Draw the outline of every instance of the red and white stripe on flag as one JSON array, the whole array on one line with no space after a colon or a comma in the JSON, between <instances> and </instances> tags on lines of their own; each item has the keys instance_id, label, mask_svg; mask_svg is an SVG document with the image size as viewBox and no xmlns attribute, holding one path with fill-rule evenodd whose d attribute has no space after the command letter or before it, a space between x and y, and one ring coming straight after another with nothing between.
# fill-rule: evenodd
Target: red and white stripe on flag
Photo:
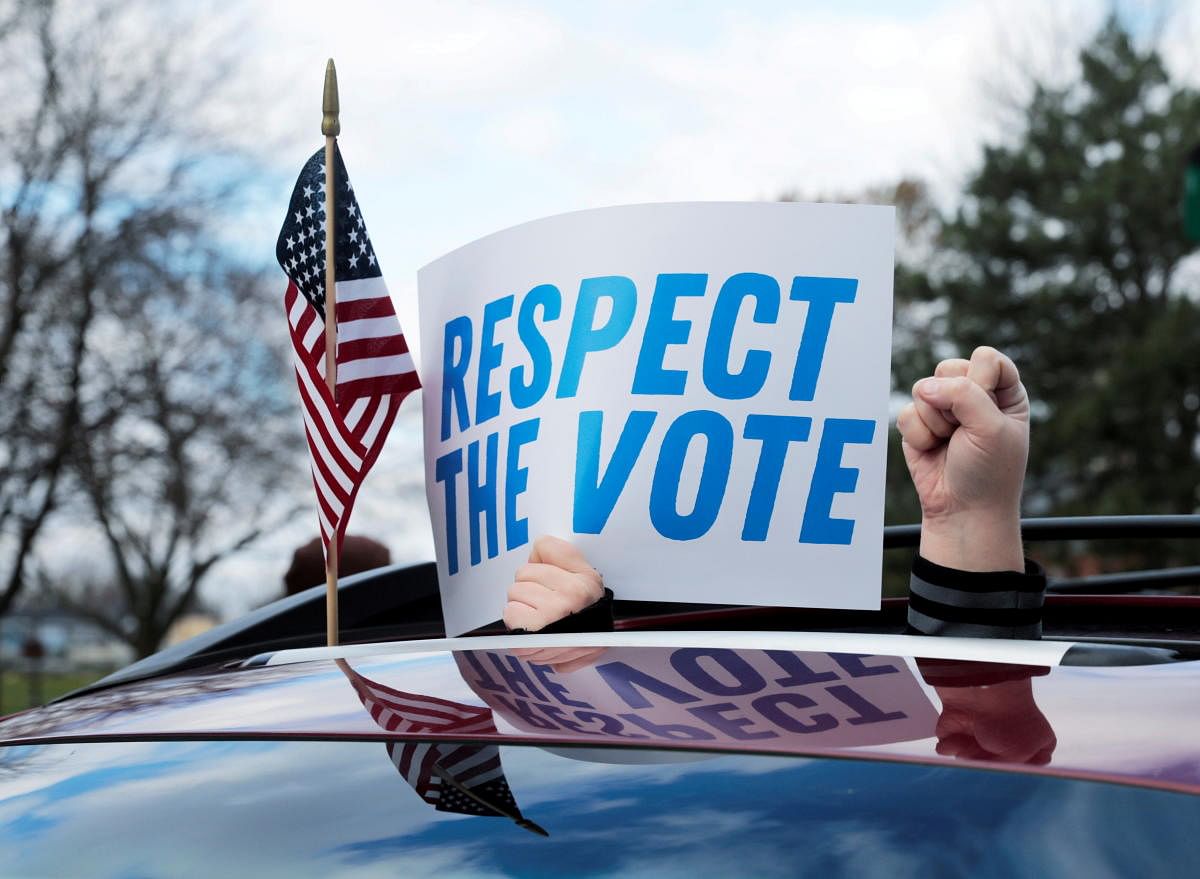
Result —
<instances>
[{"instance_id":1,"label":"red and white stripe on flag","mask_svg":"<svg viewBox=\"0 0 1200 879\"><path fill-rule=\"evenodd\" d=\"M415 368L382 276L336 282L338 333L336 400L325 382L325 324L320 314L290 279L285 297L296 374L318 508L321 535L326 551L336 533L339 550L359 487L379 455L403 398L419 386Z\"/></svg>"},{"instance_id":2,"label":"red and white stripe on flag","mask_svg":"<svg viewBox=\"0 0 1200 879\"><path fill-rule=\"evenodd\" d=\"M459 703L433 696L404 692L380 684L354 671L348 664L339 660L338 664L350 682L363 705L377 724L386 731L403 734L433 731L466 735L497 733L491 709Z\"/></svg>"}]
</instances>

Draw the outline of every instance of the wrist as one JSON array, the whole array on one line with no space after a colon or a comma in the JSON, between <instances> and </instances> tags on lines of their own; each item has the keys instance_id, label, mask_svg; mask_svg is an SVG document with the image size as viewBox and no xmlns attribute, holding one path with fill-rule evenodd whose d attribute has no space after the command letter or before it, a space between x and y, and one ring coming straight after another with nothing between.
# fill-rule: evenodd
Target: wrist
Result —
<instances>
[{"instance_id":1,"label":"wrist","mask_svg":"<svg viewBox=\"0 0 1200 879\"><path fill-rule=\"evenodd\" d=\"M920 555L934 564L965 571L1024 571L1024 555L1021 537L1019 511L1015 508L1004 510L973 510L944 515L923 514L920 544Z\"/></svg>"}]
</instances>

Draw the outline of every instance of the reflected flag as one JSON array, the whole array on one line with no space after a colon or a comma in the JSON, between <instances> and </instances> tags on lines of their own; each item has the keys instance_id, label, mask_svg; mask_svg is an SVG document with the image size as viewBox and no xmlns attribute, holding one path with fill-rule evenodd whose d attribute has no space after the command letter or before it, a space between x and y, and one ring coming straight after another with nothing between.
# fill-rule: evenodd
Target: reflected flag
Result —
<instances>
[{"instance_id":1,"label":"reflected flag","mask_svg":"<svg viewBox=\"0 0 1200 879\"><path fill-rule=\"evenodd\" d=\"M353 687L359 699L377 725L388 732L407 733L434 732L467 736L478 734L497 734L491 708L467 705L427 695L409 693L382 685L356 672L342 659L335 661Z\"/></svg>"},{"instance_id":2,"label":"reflected flag","mask_svg":"<svg viewBox=\"0 0 1200 879\"><path fill-rule=\"evenodd\" d=\"M525 829L543 836L549 835L541 827L523 816L507 783L497 745L422 741L394 741L387 744L389 758L400 774L422 799L439 811L487 817L507 817ZM342 659L335 662L351 684L364 707L379 726L388 732L453 734L466 736L497 733L491 710L485 707L465 705L436 697L400 691L380 684L356 672Z\"/></svg>"},{"instance_id":3,"label":"reflected flag","mask_svg":"<svg viewBox=\"0 0 1200 879\"><path fill-rule=\"evenodd\" d=\"M522 826L537 827L523 818L508 785L500 759L498 747L493 744L477 745L404 741L387 743L388 754L396 768L422 799L440 811L489 817L509 817Z\"/></svg>"},{"instance_id":4,"label":"reflected flag","mask_svg":"<svg viewBox=\"0 0 1200 879\"><path fill-rule=\"evenodd\" d=\"M335 278L337 332L336 387L331 394L325 379L325 232L326 228L324 150L318 150L305 164L297 180L277 245L277 259L290 280L284 298L322 534L326 551L335 533L340 547L359 487L379 455L403 398L420 384L339 150L335 149Z\"/></svg>"}]
</instances>

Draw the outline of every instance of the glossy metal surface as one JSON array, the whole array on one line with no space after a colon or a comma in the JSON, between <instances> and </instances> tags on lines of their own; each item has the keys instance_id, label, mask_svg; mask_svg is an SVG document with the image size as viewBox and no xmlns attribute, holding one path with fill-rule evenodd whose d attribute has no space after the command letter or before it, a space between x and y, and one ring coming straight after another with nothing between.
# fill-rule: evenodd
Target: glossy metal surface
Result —
<instances>
[{"instance_id":1,"label":"glossy metal surface","mask_svg":"<svg viewBox=\"0 0 1200 879\"><path fill-rule=\"evenodd\" d=\"M1200 793L1200 662L1117 668L1024 668L992 664L844 654L692 648L612 647L518 657L513 650L441 652L175 676L126 686L67 701L0 722L0 742L91 741L128 738L299 737L391 740L408 736L445 739L770 752L972 765L1116 781Z\"/></svg>"},{"instance_id":2,"label":"glossy metal surface","mask_svg":"<svg viewBox=\"0 0 1200 879\"><path fill-rule=\"evenodd\" d=\"M678 752L642 751L552 753L534 746L498 749L515 804L549 835L532 834L505 817L481 817L443 811L424 801L395 769L383 744L358 742L135 742L0 748L0 873L7 877L173 877L287 877L555 877L559 876L754 877L1097 876L1186 876L1200 815L1200 798L1167 792L1063 779L882 763L726 754L680 762ZM602 762L635 754L640 763Z\"/></svg>"}]
</instances>

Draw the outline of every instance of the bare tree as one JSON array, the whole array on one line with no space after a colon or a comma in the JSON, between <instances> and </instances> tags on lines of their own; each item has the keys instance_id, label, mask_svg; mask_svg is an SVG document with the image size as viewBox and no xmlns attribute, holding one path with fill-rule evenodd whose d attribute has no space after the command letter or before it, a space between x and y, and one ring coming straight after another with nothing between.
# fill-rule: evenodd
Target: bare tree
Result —
<instances>
[{"instance_id":1,"label":"bare tree","mask_svg":"<svg viewBox=\"0 0 1200 879\"><path fill-rule=\"evenodd\" d=\"M244 542L250 531L194 551L189 576L178 574L180 546L207 536L203 507L220 494L194 466L245 450L234 432L218 436L221 413L212 398L218 393L257 406L256 388L216 376L209 387L174 368L186 346L172 329L188 309L199 312L196 283L210 283L208 305L244 300L251 283L218 269L224 261L214 243L214 226L225 214L242 165L203 112L220 94L195 72L220 68L222 62L160 4L119 2L68 4L47 0L0 0L0 99L7 112L0 132L0 615L9 608L29 579L29 564L53 514L79 492L108 538L118 581L127 592L131 583L170 576L185 585L174 600L184 607L195 594L195 585L221 553ZM148 506L137 516L166 526L167 542L157 545L123 512L136 484ZM158 506L147 480L163 479ZM220 344L220 332L202 334L210 345ZM204 314L192 314L201 325L213 323Z\"/></svg>"},{"instance_id":2,"label":"bare tree","mask_svg":"<svg viewBox=\"0 0 1200 879\"><path fill-rule=\"evenodd\" d=\"M250 544L265 532L295 514L291 479L299 474L294 451L302 448L291 390L285 383L278 336L263 328L282 327L277 292L265 290L261 278L230 273L215 253L211 272L192 271L180 279L149 272L127 310L117 310L100 321L89 366L96 392L113 416L95 419L86 441L77 444L71 464L87 511L100 530L110 563L100 592L59 576L54 591L62 604L126 641L142 656L155 651L171 625L193 606L201 583L216 563ZM128 279L129 288L139 289L138 279Z\"/></svg>"}]
</instances>

